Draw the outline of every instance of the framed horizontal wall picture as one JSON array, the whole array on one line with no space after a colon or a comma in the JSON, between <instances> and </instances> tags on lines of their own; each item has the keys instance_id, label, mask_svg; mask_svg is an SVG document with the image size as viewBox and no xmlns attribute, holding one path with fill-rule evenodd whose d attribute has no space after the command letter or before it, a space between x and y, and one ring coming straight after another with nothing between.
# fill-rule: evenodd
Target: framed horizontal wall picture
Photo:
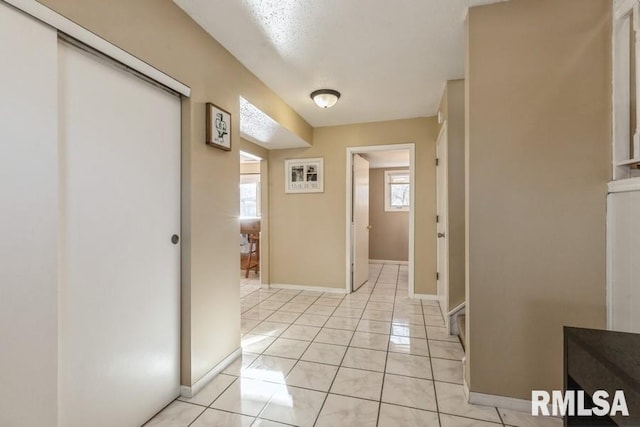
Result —
<instances>
[{"instance_id":1,"label":"framed horizontal wall picture","mask_svg":"<svg viewBox=\"0 0 640 427\"><path fill-rule=\"evenodd\" d=\"M206 144L223 150L230 151L231 149L231 114L211 103L206 103Z\"/></svg>"},{"instance_id":2,"label":"framed horizontal wall picture","mask_svg":"<svg viewBox=\"0 0 640 427\"><path fill-rule=\"evenodd\" d=\"M304 158L302 159L293 159L285 160L285 193L315 193L324 191L324 177L323 158Z\"/></svg>"}]
</instances>

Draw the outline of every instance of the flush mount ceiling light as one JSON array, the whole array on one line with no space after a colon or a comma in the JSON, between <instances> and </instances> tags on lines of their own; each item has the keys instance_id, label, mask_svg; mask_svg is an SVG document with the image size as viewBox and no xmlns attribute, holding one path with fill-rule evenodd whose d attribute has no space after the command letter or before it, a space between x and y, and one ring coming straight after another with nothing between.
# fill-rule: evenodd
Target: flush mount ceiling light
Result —
<instances>
[{"instance_id":1,"label":"flush mount ceiling light","mask_svg":"<svg viewBox=\"0 0 640 427\"><path fill-rule=\"evenodd\" d=\"M341 95L338 91L330 89L321 89L311 92L310 96L316 105L321 108L329 108L336 104Z\"/></svg>"}]
</instances>

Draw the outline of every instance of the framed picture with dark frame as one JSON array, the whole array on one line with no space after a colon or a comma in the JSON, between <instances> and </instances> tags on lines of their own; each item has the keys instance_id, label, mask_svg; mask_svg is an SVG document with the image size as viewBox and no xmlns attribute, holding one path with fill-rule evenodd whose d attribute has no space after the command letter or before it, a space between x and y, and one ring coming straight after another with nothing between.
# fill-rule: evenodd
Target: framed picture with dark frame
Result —
<instances>
[{"instance_id":1,"label":"framed picture with dark frame","mask_svg":"<svg viewBox=\"0 0 640 427\"><path fill-rule=\"evenodd\" d=\"M285 160L285 193L315 193L324 191L323 158L304 158L300 159L291 159Z\"/></svg>"},{"instance_id":2,"label":"framed picture with dark frame","mask_svg":"<svg viewBox=\"0 0 640 427\"><path fill-rule=\"evenodd\" d=\"M211 103L206 103L206 144L213 147L228 151L231 151L231 114Z\"/></svg>"}]
</instances>

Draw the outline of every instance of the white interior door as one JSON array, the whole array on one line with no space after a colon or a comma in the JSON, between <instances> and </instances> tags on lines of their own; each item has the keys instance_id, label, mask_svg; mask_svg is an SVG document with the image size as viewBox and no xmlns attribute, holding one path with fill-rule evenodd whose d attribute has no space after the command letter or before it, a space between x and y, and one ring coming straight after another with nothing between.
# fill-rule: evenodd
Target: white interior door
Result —
<instances>
[{"instance_id":1,"label":"white interior door","mask_svg":"<svg viewBox=\"0 0 640 427\"><path fill-rule=\"evenodd\" d=\"M358 154L354 154L353 163L353 240L353 275L352 288L354 292L367 281L369 277L369 231L370 227L369 222L369 162Z\"/></svg>"},{"instance_id":2,"label":"white interior door","mask_svg":"<svg viewBox=\"0 0 640 427\"><path fill-rule=\"evenodd\" d=\"M66 427L85 426L139 426L179 394L179 357L180 245L172 243L172 236L180 231L180 102L179 98L107 62L66 43L59 42L59 125L61 245L59 375L59 424Z\"/></svg>"},{"instance_id":3,"label":"white interior door","mask_svg":"<svg viewBox=\"0 0 640 427\"><path fill-rule=\"evenodd\" d=\"M640 253L637 243L640 236L640 223L638 219L640 212L640 191L630 191L626 192L614 193L608 195L608 228L607 232L609 241L610 287L607 292L608 296L608 326L611 330L634 333L640 333L640 265L638 261Z\"/></svg>"},{"instance_id":4,"label":"white interior door","mask_svg":"<svg viewBox=\"0 0 640 427\"><path fill-rule=\"evenodd\" d=\"M437 256L437 289L439 302L448 327L448 266L448 201L447 178L447 128L445 123L437 141L437 195Z\"/></svg>"}]
</instances>

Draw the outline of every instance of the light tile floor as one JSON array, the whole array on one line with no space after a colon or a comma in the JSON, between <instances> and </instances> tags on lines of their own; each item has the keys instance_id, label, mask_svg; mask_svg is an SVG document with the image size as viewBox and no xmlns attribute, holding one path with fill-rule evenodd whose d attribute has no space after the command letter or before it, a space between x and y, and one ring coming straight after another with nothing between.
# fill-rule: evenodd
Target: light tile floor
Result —
<instances>
[{"instance_id":1,"label":"light tile floor","mask_svg":"<svg viewBox=\"0 0 640 427\"><path fill-rule=\"evenodd\" d=\"M254 275L241 280L242 334L243 355L192 399L179 398L150 421L147 426L255 426L263 427L286 426L439 426L443 427L562 426L560 419L534 418L527 414L498 408L471 405L465 401L462 383L462 348L456 337L447 334L437 302L407 298L408 271L405 266L372 264L370 268L370 281L350 295L303 291L261 289Z\"/></svg>"}]
</instances>

